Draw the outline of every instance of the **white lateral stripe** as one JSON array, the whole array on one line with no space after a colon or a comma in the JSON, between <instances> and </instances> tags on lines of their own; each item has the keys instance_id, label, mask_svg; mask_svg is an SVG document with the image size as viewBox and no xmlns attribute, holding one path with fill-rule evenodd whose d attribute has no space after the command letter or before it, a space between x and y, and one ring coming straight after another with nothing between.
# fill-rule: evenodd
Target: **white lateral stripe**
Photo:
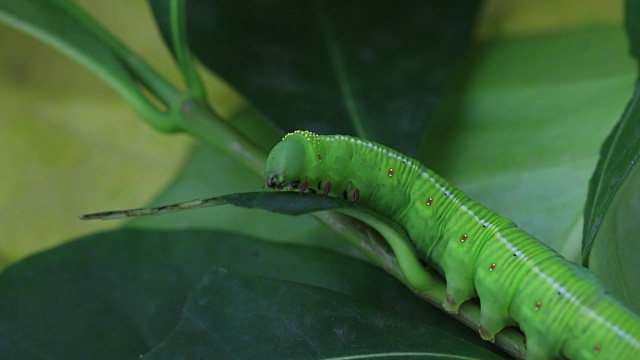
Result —
<instances>
[{"instance_id":1,"label":"white lateral stripe","mask_svg":"<svg viewBox=\"0 0 640 360\"><path fill-rule=\"evenodd\" d=\"M419 175L430 180L433 184L456 204L458 208L469 214L480 224L484 227L493 229L498 239L515 255L531 265L532 269L557 291L568 299L577 306L585 308L585 315L593 315L596 320L636 347L640 349L640 341L624 330L604 318L587 307L573 294L568 289L561 285L549 275L545 273L521 250L515 245L504 237L496 226L488 221L479 217L470 209L465 205L448 189L443 185L439 183L419 166L415 164L409 159L389 151L385 148L361 139L342 135L336 135L334 136L323 136L324 139L331 141L346 141L368 147L389 157L398 160L414 169L420 171Z\"/></svg>"}]
</instances>

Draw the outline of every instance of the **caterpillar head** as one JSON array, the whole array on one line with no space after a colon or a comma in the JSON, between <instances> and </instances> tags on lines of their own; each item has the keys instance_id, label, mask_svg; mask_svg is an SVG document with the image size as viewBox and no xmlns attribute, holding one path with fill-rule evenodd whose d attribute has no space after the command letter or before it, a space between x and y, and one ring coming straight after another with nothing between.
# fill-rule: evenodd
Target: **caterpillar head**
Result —
<instances>
[{"instance_id":1,"label":"caterpillar head","mask_svg":"<svg viewBox=\"0 0 640 360\"><path fill-rule=\"evenodd\" d=\"M297 188L301 180L307 172L307 168L311 165L309 156L316 140L317 135L306 131L296 131L286 135L281 142L276 145L269 154L266 164L266 185L271 188L276 189L282 189L288 186Z\"/></svg>"}]
</instances>

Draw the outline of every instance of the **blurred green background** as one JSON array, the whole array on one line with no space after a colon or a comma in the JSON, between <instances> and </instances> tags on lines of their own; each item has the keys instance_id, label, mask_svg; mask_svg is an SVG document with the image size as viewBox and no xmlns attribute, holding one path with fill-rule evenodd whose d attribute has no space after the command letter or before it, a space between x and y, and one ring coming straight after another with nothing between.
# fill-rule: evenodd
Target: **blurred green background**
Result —
<instances>
[{"instance_id":1,"label":"blurred green background","mask_svg":"<svg viewBox=\"0 0 640 360\"><path fill-rule=\"evenodd\" d=\"M143 206L159 195L180 171L187 160L194 142L183 135L165 136L148 127L115 92L83 67L36 40L3 25L0 29L3 50L0 54L0 143L0 168L5 169L0 181L0 266L81 235L119 226L118 222L83 223L77 219L78 214L115 208ZM618 29L622 38L622 1L499 1L486 1L476 33L477 42L499 44L503 41L564 32L596 25ZM179 81L179 76L163 44L146 3L121 1L83 0L79 4L171 80ZM205 75L212 102L222 114L232 113L243 101L213 77Z\"/></svg>"}]
</instances>

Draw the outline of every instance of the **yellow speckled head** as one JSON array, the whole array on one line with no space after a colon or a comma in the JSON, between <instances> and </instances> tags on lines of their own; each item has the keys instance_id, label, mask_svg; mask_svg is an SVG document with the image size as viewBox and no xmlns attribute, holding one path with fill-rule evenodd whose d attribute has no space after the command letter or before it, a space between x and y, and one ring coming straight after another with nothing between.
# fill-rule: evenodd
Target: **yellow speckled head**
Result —
<instances>
[{"instance_id":1,"label":"yellow speckled head","mask_svg":"<svg viewBox=\"0 0 640 360\"><path fill-rule=\"evenodd\" d=\"M318 135L311 132L298 130L286 135L281 142L276 145L269 154L266 164L266 185L271 188L275 188L280 189L287 185L291 184L293 187L297 187L296 182L300 181L301 177L305 174L305 167L310 166L310 156L313 152L313 148L317 145L318 139Z\"/></svg>"}]
</instances>

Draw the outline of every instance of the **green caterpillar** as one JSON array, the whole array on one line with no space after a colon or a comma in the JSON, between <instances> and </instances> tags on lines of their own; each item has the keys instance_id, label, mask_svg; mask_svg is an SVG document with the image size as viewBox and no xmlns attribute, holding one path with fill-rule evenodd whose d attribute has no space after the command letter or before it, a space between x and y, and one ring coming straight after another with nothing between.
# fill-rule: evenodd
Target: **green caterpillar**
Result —
<instances>
[{"instance_id":1,"label":"green caterpillar","mask_svg":"<svg viewBox=\"0 0 640 360\"><path fill-rule=\"evenodd\" d=\"M468 197L418 162L384 146L353 137L340 135L321 136L307 131L296 131L287 135L272 150L266 163L266 185L274 189L319 192L325 195L337 195L368 208L395 221L405 229L420 258L444 275L447 285L447 299L442 305L445 310L455 313L464 301L478 297L481 305L480 336L489 341L503 328L517 324L526 336L527 360L564 357L570 359L640 359L640 318L611 295L588 269L572 263L516 226L512 221L501 217Z\"/></svg>"}]
</instances>

